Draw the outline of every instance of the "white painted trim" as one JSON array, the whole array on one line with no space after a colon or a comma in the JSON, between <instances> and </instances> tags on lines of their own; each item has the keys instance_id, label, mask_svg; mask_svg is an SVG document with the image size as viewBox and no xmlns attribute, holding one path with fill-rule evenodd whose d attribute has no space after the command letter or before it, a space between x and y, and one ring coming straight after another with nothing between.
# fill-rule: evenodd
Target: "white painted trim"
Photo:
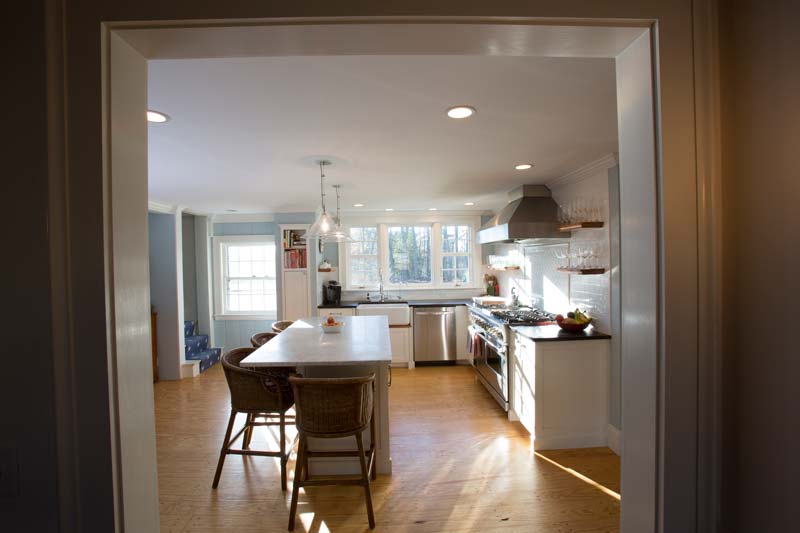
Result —
<instances>
[{"instance_id":1,"label":"white painted trim","mask_svg":"<svg viewBox=\"0 0 800 533\"><path fill-rule=\"evenodd\" d=\"M548 188L552 188L569 184L576 183L595 176L600 173L606 172L610 168L615 167L618 163L618 153L611 153L566 174L552 180L547 183Z\"/></svg>"},{"instance_id":2,"label":"white painted trim","mask_svg":"<svg viewBox=\"0 0 800 533\"><path fill-rule=\"evenodd\" d=\"M181 372L180 379L193 378L200 374L200 360L191 360L184 362L181 366Z\"/></svg>"},{"instance_id":3,"label":"white painted trim","mask_svg":"<svg viewBox=\"0 0 800 533\"><path fill-rule=\"evenodd\" d=\"M275 215L271 213L257 213L253 214L243 213L227 213L223 214L217 214L213 215L213 223L226 223L267 222L274 222L275 218Z\"/></svg>"},{"instance_id":4,"label":"white painted trim","mask_svg":"<svg viewBox=\"0 0 800 533\"><path fill-rule=\"evenodd\" d=\"M163 203L151 200L148 200L148 211L153 213L168 214L175 214L177 210L177 206L173 204Z\"/></svg>"},{"instance_id":5,"label":"white painted trim","mask_svg":"<svg viewBox=\"0 0 800 533\"><path fill-rule=\"evenodd\" d=\"M534 450L545 450L575 448L584 448L604 446L607 442L607 437L604 431L586 433L578 432L571 434L564 434L560 432L557 436L548 436L536 435L533 440L533 444Z\"/></svg>"},{"instance_id":6,"label":"white painted trim","mask_svg":"<svg viewBox=\"0 0 800 533\"><path fill-rule=\"evenodd\" d=\"M612 425L608 423L606 432L607 434L607 445L616 455L620 456L622 455L621 442L622 444L621 435L621 431Z\"/></svg>"}]
</instances>

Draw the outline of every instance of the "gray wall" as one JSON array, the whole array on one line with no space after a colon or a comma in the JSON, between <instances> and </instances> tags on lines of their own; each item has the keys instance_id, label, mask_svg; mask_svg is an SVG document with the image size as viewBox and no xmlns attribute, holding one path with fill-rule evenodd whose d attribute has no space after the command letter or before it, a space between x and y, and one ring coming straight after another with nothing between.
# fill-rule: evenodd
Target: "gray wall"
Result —
<instances>
[{"instance_id":1,"label":"gray wall","mask_svg":"<svg viewBox=\"0 0 800 533\"><path fill-rule=\"evenodd\" d=\"M800 353L796 331L796 302L800 301L800 241L796 232L800 224L800 174L797 159L800 136L800 72L797 59L800 49L800 4L790 0L734 0L721 11L721 42L723 154L722 165L725 215L724 294L723 318L726 329L723 341L725 431L723 449L723 518L727 531L769 533L796 530L800 521L797 481L800 477L800 391Z\"/></svg>"},{"instance_id":2,"label":"gray wall","mask_svg":"<svg viewBox=\"0 0 800 533\"><path fill-rule=\"evenodd\" d=\"M5 531L57 531L59 521L56 444L56 406L54 400L54 362L63 349L53 343L51 311L58 312L58 300L51 300L50 274L65 274L56 262L51 271L50 240L64 232L64 227L48 227L49 208L47 194L48 187L47 88L46 83L44 2L15 2L5 5L7 20L15 21L3 34L4 49L13 50L7 57L14 75L5 77L0 89L4 101L13 103L4 110L4 123L18 125L4 143L2 195L7 201L3 211L17 229L4 233L8 260L2 262L3 274L0 278L4 305L2 361L5 383L0 389L0 402L3 406L0 427L0 454L5 460L16 455L20 475L12 493L0 498L0 527ZM105 441L97 441L97 461L94 468L100 480L110 473L108 446L108 395L97 406L99 412L104 408L106 420L95 419L100 435L105 431ZM111 494L97 495L101 507L97 516L87 519L88 525L108 523ZM102 325L83 341L105 343ZM103 275L101 263L85 275ZM96 371L102 378L107 369L104 365ZM4 470L3 477L10 475L10 470ZM12 470L17 465L6 463Z\"/></svg>"},{"instance_id":3,"label":"gray wall","mask_svg":"<svg viewBox=\"0 0 800 533\"><path fill-rule=\"evenodd\" d=\"M182 244L183 258L182 262L183 270L183 298L184 320L198 321L197 285L197 276L195 244L195 216L184 214L182 217Z\"/></svg>"},{"instance_id":4,"label":"gray wall","mask_svg":"<svg viewBox=\"0 0 800 533\"><path fill-rule=\"evenodd\" d=\"M315 217L314 213L280 213L275 215L275 222L230 222L213 224L213 236L240 235L275 235L278 272L280 272L281 257L280 253L281 241L279 224L310 224L314 222ZM221 320L213 319L215 344L226 350L241 346L249 346L252 334L268 330L272 321L264 320ZM316 274L317 255L315 246L310 246L308 252L309 270L312 288L316 286ZM278 317L280 320L280 305L282 294L282 283L279 274L277 281Z\"/></svg>"},{"instance_id":5,"label":"gray wall","mask_svg":"<svg viewBox=\"0 0 800 533\"><path fill-rule=\"evenodd\" d=\"M148 218L149 226L149 241L150 293L151 305L158 314L157 321L157 337L159 378L171 380L180 379L181 365L182 358L180 352L183 348L183 341L179 334L179 321L182 314L182 302L178 298L175 226L176 216L169 214L150 213Z\"/></svg>"}]
</instances>

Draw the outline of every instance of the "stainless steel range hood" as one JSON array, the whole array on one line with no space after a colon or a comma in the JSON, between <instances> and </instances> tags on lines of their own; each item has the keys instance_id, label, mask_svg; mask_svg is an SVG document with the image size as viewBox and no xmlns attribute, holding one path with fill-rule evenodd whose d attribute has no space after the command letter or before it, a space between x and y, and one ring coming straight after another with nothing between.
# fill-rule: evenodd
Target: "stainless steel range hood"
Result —
<instances>
[{"instance_id":1,"label":"stainless steel range hood","mask_svg":"<svg viewBox=\"0 0 800 533\"><path fill-rule=\"evenodd\" d=\"M524 185L508 193L511 200L503 209L480 229L477 234L477 239L480 244L500 243L543 244L558 244L566 241L570 234L558 231L558 206L551 196L550 190L545 185Z\"/></svg>"}]
</instances>

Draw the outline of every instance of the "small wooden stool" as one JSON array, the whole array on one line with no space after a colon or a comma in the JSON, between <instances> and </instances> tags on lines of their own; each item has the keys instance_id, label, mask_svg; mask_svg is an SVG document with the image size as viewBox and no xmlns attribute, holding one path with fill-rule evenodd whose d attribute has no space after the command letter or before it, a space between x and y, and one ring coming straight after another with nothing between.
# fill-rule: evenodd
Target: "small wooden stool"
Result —
<instances>
[{"instance_id":1,"label":"small wooden stool","mask_svg":"<svg viewBox=\"0 0 800 533\"><path fill-rule=\"evenodd\" d=\"M294 392L296 415L296 424L299 435L299 441L288 529L294 531L299 488L307 486L332 485L360 485L364 487L370 529L374 528L375 524L370 487L370 477L376 479L375 459L374 386L375 374L364 377L342 378L306 378L291 376L289 380ZM308 457L359 457L361 477L357 479L343 479L332 477L308 479ZM308 449L308 437L321 438L340 438L354 435L358 451L323 451L313 452ZM369 425L371 441L369 450L364 450L362 434Z\"/></svg>"}]
</instances>

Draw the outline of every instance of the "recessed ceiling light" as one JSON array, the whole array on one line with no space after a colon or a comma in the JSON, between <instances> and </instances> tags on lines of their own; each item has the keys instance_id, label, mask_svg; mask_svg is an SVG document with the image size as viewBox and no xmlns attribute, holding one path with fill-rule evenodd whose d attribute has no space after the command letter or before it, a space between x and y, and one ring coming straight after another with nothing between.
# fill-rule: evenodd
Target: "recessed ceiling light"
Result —
<instances>
[{"instance_id":1,"label":"recessed ceiling light","mask_svg":"<svg viewBox=\"0 0 800 533\"><path fill-rule=\"evenodd\" d=\"M448 109L447 112L448 117L455 119L460 119L467 118L471 116L476 112L475 108L468 106L456 106Z\"/></svg>"},{"instance_id":2,"label":"recessed ceiling light","mask_svg":"<svg viewBox=\"0 0 800 533\"><path fill-rule=\"evenodd\" d=\"M147 118L148 122L158 123L162 123L167 122L170 118L169 116L163 113L153 110L147 110Z\"/></svg>"},{"instance_id":3,"label":"recessed ceiling light","mask_svg":"<svg viewBox=\"0 0 800 533\"><path fill-rule=\"evenodd\" d=\"M385 211L390 212L395 210L392 208L386 208Z\"/></svg>"},{"instance_id":4,"label":"recessed ceiling light","mask_svg":"<svg viewBox=\"0 0 800 533\"><path fill-rule=\"evenodd\" d=\"M514 167L517 170L526 170L532 168L532 164L526 163L522 164L519 164Z\"/></svg>"},{"instance_id":5,"label":"recessed ceiling light","mask_svg":"<svg viewBox=\"0 0 800 533\"><path fill-rule=\"evenodd\" d=\"M465 202L464 205L467 206L473 206L476 204L473 202Z\"/></svg>"},{"instance_id":6,"label":"recessed ceiling light","mask_svg":"<svg viewBox=\"0 0 800 533\"><path fill-rule=\"evenodd\" d=\"M431 211L437 211L437 208L433 207L432 207L427 210Z\"/></svg>"},{"instance_id":7,"label":"recessed ceiling light","mask_svg":"<svg viewBox=\"0 0 800 533\"><path fill-rule=\"evenodd\" d=\"M353 204L353 207L360 208L360 207L364 207L364 204L362 203L357 203Z\"/></svg>"}]
</instances>

